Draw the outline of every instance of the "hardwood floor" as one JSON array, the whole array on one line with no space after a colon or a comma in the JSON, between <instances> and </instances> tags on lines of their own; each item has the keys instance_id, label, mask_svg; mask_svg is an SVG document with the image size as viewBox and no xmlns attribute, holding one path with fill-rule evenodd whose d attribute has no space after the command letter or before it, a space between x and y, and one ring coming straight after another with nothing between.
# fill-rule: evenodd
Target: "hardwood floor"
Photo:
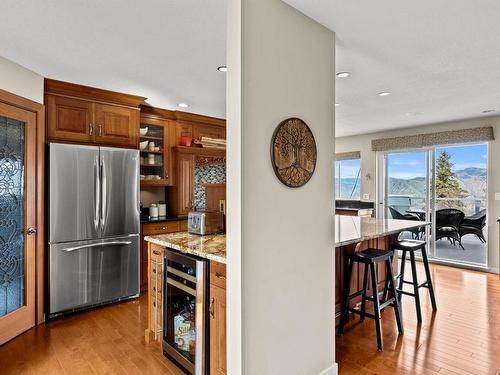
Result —
<instances>
[{"instance_id":1,"label":"hardwood floor","mask_svg":"<svg viewBox=\"0 0 500 375\"><path fill-rule=\"evenodd\" d=\"M421 289L423 321L422 326L417 326L413 298L403 297L403 314L405 332L403 336L398 336L392 308L386 309L383 315L384 352L377 353L374 323L371 319L348 326L344 335L336 339L337 355L341 375L358 374L438 374L443 375L462 374L497 374L500 367L500 281L496 275L431 265L438 305L438 311L433 315L427 290ZM121 303L49 322L31 330L0 347L0 374L182 374L172 363L162 356L158 344L146 344L144 340L144 330L147 325L147 300L144 295L139 300ZM419 265L419 280L424 280L423 268Z\"/></svg>"},{"instance_id":2,"label":"hardwood floor","mask_svg":"<svg viewBox=\"0 0 500 375\"><path fill-rule=\"evenodd\" d=\"M377 352L374 322L367 318L364 323L358 323L359 317L354 318L355 323L348 327L343 336L336 338L336 359L339 365L341 375L358 374L437 374L446 375L463 374L493 375L499 374L500 362L500 283L498 275L489 274L435 265L430 265L434 283L438 307L438 311L433 314L428 295L428 291L424 288L420 289L423 323L417 326L414 299L403 295L403 316L405 333L402 337L398 335L393 309L389 308L382 313L384 349L382 353ZM418 263L418 277L420 282L425 280L423 267Z\"/></svg>"},{"instance_id":3,"label":"hardwood floor","mask_svg":"<svg viewBox=\"0 0 500 375\"><path fill-rule=\"evenodd\" d=\"M0 371L1 375L14 374L48 374L52 375L63 374L160 374L184 374L163 356L157 343L146 344L144 338L144 330L147 326L147 296L143 295L137 300L120 303L48 322L32 329L0 347Z\"/></svg>"}]
</instances>

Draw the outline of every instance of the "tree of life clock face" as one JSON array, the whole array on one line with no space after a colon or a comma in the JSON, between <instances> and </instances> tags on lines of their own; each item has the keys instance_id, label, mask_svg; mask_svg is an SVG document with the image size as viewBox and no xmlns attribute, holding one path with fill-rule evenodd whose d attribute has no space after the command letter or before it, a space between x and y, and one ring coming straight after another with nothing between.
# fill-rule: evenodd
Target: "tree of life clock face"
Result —
<instances>
[{"instance_id":1,"label":"tree of life clock face","mask_svg":"<svg viewBox=\"0 0 500 375\"><path fill-rule=\"evenodd\" d=\"M310 129L305 122L298 118L289 118L280 123L277 127L273 135L271 143L271 157L274 170L276 175L282 183L289 187L295 188L300 187L307 183L314 173L317 157L317 151L314 137Z\"/></svg>"}]
</instances>

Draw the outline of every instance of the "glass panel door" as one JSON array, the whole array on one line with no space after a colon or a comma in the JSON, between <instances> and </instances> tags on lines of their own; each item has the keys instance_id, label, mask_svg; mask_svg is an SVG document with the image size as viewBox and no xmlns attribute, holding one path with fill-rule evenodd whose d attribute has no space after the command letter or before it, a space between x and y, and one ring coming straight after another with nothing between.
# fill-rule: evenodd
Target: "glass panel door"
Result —
<instances>
[{"instance_id":1,"label":"glass panel door","mask_svg":"<svg viewBox=\"0 0 500 375\"><path fill-rule=\"evenodd\" d=\"M429 210L430 206L429 193L429 162L430 154L428 150L420 151L396 152L386 153L384 156L384 162L385 168L383 188L384 196L383 200L384 206L384 217L388 218L405 220L424 221L429 218ZM427 230L423 228L401 233L401 238L409 238L423 240L427 239Z\"/></svg>"},{"instance_id":2,"label":"glass panel door","mask_svg":"<svg viewBox=\"0 0 500 375\"><path fill-rule=\"evenodd\" d=\"M35 322L35 242L36 236L35 195L36 129L36 117L35 113L0 102L0 345L33 326Z\"/></svg>"},{"instance_id":3,"label":"glass panel door","mask_svg":"<svg viewBox=\"0 0 500 375\"><path fill-rule=\"evenodd\" d=\"M487 206L488 164L488 144L476 144L474 145L465 145L437 147L435 151L435 224L435 245L434 256L439 259L453 262L483 266L487 266Z\"/></svg>"}]
</instances>

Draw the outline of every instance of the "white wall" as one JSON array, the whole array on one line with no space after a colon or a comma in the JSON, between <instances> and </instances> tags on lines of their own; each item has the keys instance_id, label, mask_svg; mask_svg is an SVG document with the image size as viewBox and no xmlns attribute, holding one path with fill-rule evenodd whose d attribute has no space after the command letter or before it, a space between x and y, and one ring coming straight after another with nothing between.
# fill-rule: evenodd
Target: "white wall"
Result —
<instances>
[{"instance_id":1,"label":"white wall","mask_svg":"<svg viewBox=\"0 0 500 375\"><path fill-rule=\"evenodd\" d=\"M279 0L240 0L229 2L228 87L228 241L228 320L229 374L290 374L318 374L334 365L334 242L333 221L334 96L334 33L315 22ZM310 126L317 142L318 158L315 174L305 186L297 189L286 188L275 176L270 162L270 141L276 126L283 120L293 116L300 117ZM241 287L241 302L237 294ZM241 72L241 86L237 83ZM238 364L240 353L242 365ZM239 348L239 334L242 340Z\"/></svg>"},{"instance_id":2,"label":"white wall","mask_svg":"<svg viewBox=\"0 0 500 375\"><path fill-rule=\"evenodd\" d=\"M488 117L488 118L436 124L377 133L346 137L335 138L336 152L361 151L361 196L366 193L370 194L370 200L375 202L376 186L376 153L371 150L371 140L380 138L401 136L478 127L493 126L496 138L498 138L494 141L490 142L490 168L488 188L489 194L488 247L488 257L489 267L493 272L498 272L498 239L499 237L497 221L500 217L500 201L494 201L494 192L500 192L500 170L496 168L496 164L500 158L500 117ZM368 172L372 177L369 181L365 177Z\"/></svg>"},{"instance_id":3,"label":"white wall","mask_svg":"<svg viewBox=\"0 0 500 375\"><path fill-rule=\"evenodd\" d=\"M43 104L44 78L41 76L13 62L2 57L0 57L0 89L4 90L17 95Z\"/></svg>"}]
</instances>

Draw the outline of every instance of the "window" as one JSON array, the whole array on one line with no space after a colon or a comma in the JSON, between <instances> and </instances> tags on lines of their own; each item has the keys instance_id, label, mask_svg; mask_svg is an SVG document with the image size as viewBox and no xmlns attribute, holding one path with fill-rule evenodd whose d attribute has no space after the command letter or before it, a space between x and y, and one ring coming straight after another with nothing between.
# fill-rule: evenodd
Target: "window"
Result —
<instances>
[{"instance_id":1,"label":"window","mask_svg":"<svg viewBox=\"0 0 500 375\"><path fill-rule=\"evenodd\" d=\"M360 200L361 197L360 192L360 183L361 161L360 159L353 159L349 160L339 160L335 161L335 195L336 199L353 200Z\"/></svg>"}]
</instances>

